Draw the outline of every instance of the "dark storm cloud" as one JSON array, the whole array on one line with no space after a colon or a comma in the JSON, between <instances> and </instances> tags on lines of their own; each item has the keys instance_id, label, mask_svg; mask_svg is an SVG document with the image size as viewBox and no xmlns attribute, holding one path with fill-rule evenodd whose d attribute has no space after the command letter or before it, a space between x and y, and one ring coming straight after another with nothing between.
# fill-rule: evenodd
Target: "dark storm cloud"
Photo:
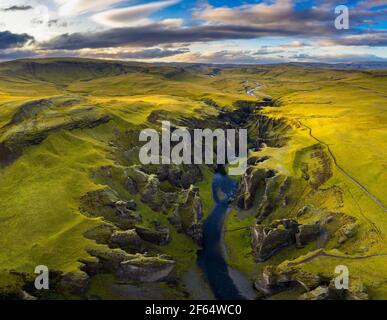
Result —
<instances>
[{"instance_id":1,"label":"dark storm cloud","mask_svg":"<svg viewBox=\"0 0 387 320\"><path fill-rule=\"evenodd\" d=\"M381 46L384 40L376 39L343 39L347 36L361 33L364 28L360 28L365 22L368 24L379 23L386 20L387 9L372 11L360 8L350 10L351 30L335 30L334 23L336 16L333 9L332 4L324 4L310 8L302 9L295 9L293 3L289 0L276 0L274 5L249 5L231 8L224 7L218 8L207 6L197 9L193 15L202 24L187 26L167 26L161 22L134 27L115 28L101 31L67 34L60 35L41 45L44 49L57 49L74 50L86 48L92 49L129 46L136 47L156 47L184 43L206 42L224 40L253 39L270 36L320 38L325 38L340 42L344 45L357 41L358 45Z\"/></svg>"},{"instance_id":2,"label":"dark storm cloud","mask_svg":"<svg viewBox=\"0 0 387 320\"><path fill-rule=\"evenodd\" d=\"M33 7L28 5L20 6L15 5L10 7L6 8L0 10L6 12L13 11L25 11L33 9Z\"/></svg>"},{"instance_id":3,"label":"dark storm cloud","mask_svg":"<svg viewBox=\"0 0 387 320\"><path fill-rule=\"evenodd\" d=\"M232 39L254 39L262 36L283 35L301 35L296 31L291 31L280 28L261 28L253 26L217 25L208 25L179 28L167 28L161 24L154 24L145 26L110 29L105 31L84 33L64 34L42 44L42 48L53 49L71 49L94 48L119 47L126 46L141 46L148 47L157 46L162 44L203 42ZM321 28L310 28L309 32L317 35L321 33Z\"/></svg>"},{"instance_id":4,"label":"dark storm cloud","mask_svg":"<svg viewBox=\"0 0 387 320\"><path fill-rule=\"evenodd\" d=\"M4 32L0 32L0 49L16 48L24 46L24 45L30 41L33 41L34 39L33 37L27 34L15 34L8 31L2 31Z\"/></svg>"}]
</instances>

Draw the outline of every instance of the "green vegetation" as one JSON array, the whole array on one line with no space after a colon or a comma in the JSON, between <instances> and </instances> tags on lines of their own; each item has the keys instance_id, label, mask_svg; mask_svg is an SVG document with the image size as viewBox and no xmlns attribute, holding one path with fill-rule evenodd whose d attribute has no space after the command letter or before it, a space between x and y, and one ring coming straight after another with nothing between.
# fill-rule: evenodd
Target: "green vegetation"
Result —
<instances>
[{"instance_id":1,"label":"green vegetation","mask_svg":"<svg viewBox=\"0 0 387 320\"><path fill-rule=\"evenodd\" d=\"M76 272L82 265L79 260L90 259L87 249L97 246L96 242L85 237L85 232L106 222L98 211L86 216L81 210L83 197L91 192L110 187L121 201L135 200L142 218L136 225L153 229L155 222L170 229L171 241L164 245L149 246L149 255L169 255L177 263L172 276L178 280L195 263L198 246L187 234L178 231L170 219L173 209L157 212L142 201L141 194L131 194L125 184L125 171L138 163L134 149L137 144L135 133L144 126L159 128L159 124L149 117L165 113L172 122L181 119L206 119L219 113L220 108L234 110L237 101L274 100L275 107L265 107L258 112L269 120L252 118L253 123L249 128L253 138L264 138L266 144L250 155L267 159L256 164L256 169L275 170L277 178L268 186L265 201L259 190L253 207L247 211L232 210L226 219L225 236L229 264L246 273L253 281L267 265L284 266L301 258L297 267L305 271L333 276L335 265L346 264L355 278L367 287L370 298L387 298L385 258L375 254L387 254L385 206L387 202L386 187L386 120L387 73L383 71L360 71L324 69L286 65L276 66L224 67L216 77L210 77L209 66L155 66L146 64L74 59L48 59L44 60L24 60L0 64L0 240L2 247L0 254L0 287L20 286L20 280L10 275L11 270L32 274L35 266L43 264L59 272ZM285 248L264 263L255 263L252 252L250 229L261 214L264 225L279 219L292 218L303 224L332 220L326 227L329 236L323 247L328 254L303 262L302 257L317 249L318 243L311 243L301 249L291 246ZM135 296L138 291L123 292L113 284L111 292L103 292L102 283L113 283L112 275L98 275L92 283L89 295L118 298ZM203 179L194 185L200 189L204 220L212 209L211 185L212 169L202 166ZM163 282L150 285L145 291L153 290L163 297L187 298L187 293L178 286L172 287ZM162 197L170 192L177 192L179 188L164 180L160 185ZM332 252L340 256L371 256L367 259L347 260L329 256ZM290 182L285 199L279 196L287 178ZM273 210L265 216L264 201L274 203ZM245 93L258 85L262 86L250 96ZM147 186L148 180L138 185L142 192ZM265 137L257 137L257 129L265 131ZM305 207L313 208L302 215L298 213ZM110 168L108 174L102 168Z\"/></svg>"},{"instance_id":2,"label":"green vegetation","mask_svg":"<svg viewBox=\"0 0 387 320\"><path fill-rule=\"evenodd\" d=\"M280 108L265 108L263 112L268 117L281 120L291 125L292 129L286 135L289 139L285 146L279 148L267 147L257 153L259 157L268 157L268 161L258 164L259 168L275 169L280 175L291 177L293 185L288 194L290 205L275 209L265 222L286 218L294 218L300 223L313 223L322 221L331 215L334 222L328 226L329 239L323 248L340 250L341 255L358 255L363 256L387 253L385 236L386 230L385 206L387 199L385 191L386 171L386 102L387 75L385 71L372 71L368 72L315 69L289 66L271 67L270 72L256 70L254 74L263 87L261 92L279 100ZM339 264L347 264L354 279L360 279L369 290L369 296L374 299L386 298L387 294L384 283L375 279L386 277L386 270L382 266L385 258L377 257L367 260L350 261L324 256L313 261L300 264L299 268L333 277L335 268ZM263 264L254 265L250 249L245 249L250 240L248 230L243 229L234 233L225 234L230 253L230 262L249 273L254 278L266 264L276 265L285 260L292 260L316 248L316 244L300 250L293 247L286 248ZM249 226L256 212L249 216L238 219L234 213L229 217L227 228L232 229L241 226ZM346 228L355 221L358 226L354 236L348 240L341 238ZM318 208L311 213L300 217L296 214L306 206ZM308 180L306 184L305 174ZM338 231L340 224L342 229Z\"/></svg>"}]
</instances>

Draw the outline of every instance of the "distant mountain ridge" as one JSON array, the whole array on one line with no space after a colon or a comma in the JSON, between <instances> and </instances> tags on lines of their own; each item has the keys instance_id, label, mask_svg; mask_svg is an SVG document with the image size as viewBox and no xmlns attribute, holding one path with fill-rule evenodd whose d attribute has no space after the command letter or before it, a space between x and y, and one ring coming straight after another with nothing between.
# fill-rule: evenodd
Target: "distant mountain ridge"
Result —
<instances>
[{"instance_id":1,"label":"distant mountain ridge","mask_svg":"<svg viewBox=\"0 0 387 320\"><path fill-rule=\"evenodd\" d=\"M303 62L297 63L289 63L292 65L300 66L317 67L335 69L387 69L387 61L372 61L370 62L359 62L337 63L301 63Z\"/></svg>"},{"instance_id":2,"label":"distant mountain ridge","mask_svg":"<svg viewBox=\"0 0 387 320\"><path fill-rule=\"evenodd\" d=\"M271 64L235 64L189 63L174 63L176 62L166 63L161 62L155 63L150 63L134 61L106 60L81 58L51 58L47 59L25 59L2 62L0 62L0 74L7 70L6 74L14 76L16 74L23 76L27 75L39 78L55 77L58 71L65 72L70 80L74 78L87 80L91 78L99 77L120 75L129 72L138 72L147 73L152 72L151 68L155 66L167 68L169 67L188 68L194 71L198 71L197 69L220 67L225 69L230 68L239 68L259 66L263 66L267 67L274 66L280 66L311 67L328 69L371 70L383 70L387 69L387 61L377 61L334 63L304 62L277 63ZM166 76L174 76L175 70L165 69L161 71ZM44 69L44 75L39 73ZM53 73L49 76L46 72ZM64 68L68 70L61 70Z\"/></svg>"}]
</instances>

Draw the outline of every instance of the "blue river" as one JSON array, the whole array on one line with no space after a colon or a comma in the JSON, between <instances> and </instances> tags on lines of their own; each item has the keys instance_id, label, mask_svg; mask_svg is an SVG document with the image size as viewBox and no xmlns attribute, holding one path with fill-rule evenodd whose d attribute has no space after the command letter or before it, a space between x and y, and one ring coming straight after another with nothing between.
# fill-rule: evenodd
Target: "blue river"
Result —
<instances>
[{"instance_id":1,"label":"blue river","mask_svg":"<svg viewBox=\"0 0 387 320\"><path fill-rule=\"evenodd\" d=\"M238 187L238 183L231 179L225 172L223 168L218 169L214 176L212 186L212 190L215 207L208 218L204 226L203 235L203 247L198 254L198 262L199 266L203 271L208 282L217 300L241 300L245 299L240 293L229 273L229 269L222 253L222 237L224 220L229 209L229 203L235 195ZM225 195L221 198L219 194Z\"/></svg>"}]
</instances>

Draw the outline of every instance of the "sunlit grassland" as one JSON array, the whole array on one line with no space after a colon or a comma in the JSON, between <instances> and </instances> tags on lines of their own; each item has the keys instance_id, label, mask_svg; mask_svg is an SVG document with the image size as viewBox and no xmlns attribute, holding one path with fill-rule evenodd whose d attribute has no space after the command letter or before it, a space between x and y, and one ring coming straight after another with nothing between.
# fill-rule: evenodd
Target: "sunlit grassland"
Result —
<instances>
[{"instance_id":1,"label":"sunlit grassland","mask_svg":"<svg viewBox=\"0 0 387 320\"><path fill-rule=\"evenodd\" d=\"M289 142L283 148L265 148L255 155L271 157L259 166L296 179L301 179L299 163L300 151L320 143L310 136L306 126L310 127L314 136L330 147L342 168L363 185L385 205L387 204L386 185L386 115L387 77L382 71L368 72L331 70L285 66L226 68L213 78L200 69L189 68L155 67L148 65L129 65L133 70L125 72L115 65L111 68L104 64L95 71L87 59L86 65L33 70L29 74L25 69L11 68L14 75L9 76L9 65L0 67L0 128L5 126L23 103L40 99L80 99L76 104L59 106L55 103L30 119L0 131L0 142L19 132L42 130L76 119L107 115L111 118L110 122L93 128L52 131L42 143L25 148L21 157L7 167L0 169L0 262L1 268L29 272L38 264L45 264L51 268L64 271L76 270L79 266L78 259L87 257L86 248L96 244L82 236L85 231L102 222L100 218L90 219L79 212L80 198L88 192L104 187L91 178L91 173L103 166L120 166L112 155L114 147L110 145L117 131L123 132L135 126L149 126L148 116L155 111L167 110L173 117L204 117L215 110L202 101L210 98L220 106L231 108L236 100L257 101L256 97L246 95L246 90L263 85L255 94L260 98L270 96L280 102L280 106L262 110L267 116L286 120L293 128L288 133ZM360 225L356 238L340 247L340 254L370 255L387 252L386 238L378 239L370 231L376 226L384 236L387 230L386 212L336 167L332 165L332 176L323 188L338 187L343 193L343 206L339 207L331 196L323 194L309 195L298 186L292 192L292 197L302 199L295 207L279 209L270 219L294 217L299 209L310 203L327 210L355 217ZM284 249L266 263L256 264L252 259L248 226L254 223L254 212L250 215L240 215L234 210L227 216L225 237L230 265L242 270L254 279L266 264L278 264L285 260L294 259L316 249L314 243L302 249L290 248ZM382 280L386 275L382 257L351 261L328 257L320 257L299 267L316 272L331 273L338 263L348 264L352 272L370 287L374 298L385 297L387 290ZM153 212L135 196L145 226L150 226L152 220L157 220L170 227L172 242L157 251L173 256L178 263L176 273L180 275L195 262L198 247L187 236L177 233L164 215ZM212 175L209 169L204 173L205 179L198 185L204 204L204 216L208 216L212 208L211 183ZM133 199L122 186L117 188L123 200ZM330 239L325 248L332 251L334 239ZM44 64L57 63L56 58L40 62ZM302 223L311 222L313 218L303 218ZM0 273L0 282L8 279Z\"/></svg>"},{"instance_id":2,"label":"sunlit grassland","mask_svg":"<svg viewBox=\"0 0 387 320\"><path fill-rule=\"evenodd\" d=\"M367 77L363 83L360 79L343 81L307 93L303 92L286 95L281 98L283 106L277 109L266 109L267 114L277 117L283 117L294 123L296 133L304 136L305 144L318 142L309 136L309 130L302 126L306 125L312 129L313 136L322 141L329 146L336 158L338 163L342 168L363 185L383 203L387 204L387 196L385 192L386 184L387 135L385 125L387 121L386 108L387 89L383 92L374 92L381 87L380 82L384 82L387 88L387 82L385 78L373 78L371 82ZM335 168L334 176L331 181L343 183L353 196L352 202L357 201L367 217L375 220L385 233L387 225L384 211L373 202L367 194ZM298 141L301 145L295 146L295 150L299 149L303 143L297 138L290 142L290 146ZM354 82L366 88L367 94L355 87ZM291 162L280 160L282 164L288 162L288 169ZM359 209L350 211L354 216Z\"/></svg>"},{"instance_id":3,"label":"sunlit grassland","mask_svg":"<svg viewBox=\"0 0 387 320\"><path fill-rule=\"evenodd\" d=\"M281 148L266 148L256 154L260 156L270 156L269 160L258 166L264 168L275 169L278 173L297 178L301 176L300 168L295 164L298 152L321 142L310 136L308 126L312 129L313 136L322 142L326 153L328 145L341 167L375 196L383 205L387 204L386 184L387 134L386 130L387 88L387 79L385 73L376 71L372 73L352 71L320 70L314 73L311 67L307 70L290 67L283 70L275 67L272 72L261 73L256 80L264 85L262 92L280 100L281 106L277 108L266 108L263 112L271 117L283 119L292 125L287 145ZM386 234L387 228L386 212L364 191L335 166L332 166L333 175L323 188L338 187L343 193L343 206L339 207L328 197L321 195L317 197L302 195L298 204L291 212L279 210L270 219L289 217L294 217L297 211L307 204L316 204L323 209L348 215L356 218L360 227L354 241L344 244L340 249L340 255L360 255L387 254ZM387 290L384 280L387 275L384 266L385 258L379 257L362 260L350 260L327 257L321 257L313 261L302 263L299 267L307 270L332 276L336 265L347 264L355 281L361 280L370 290L371 297L378 299L386 296ZM265 264L253 265L248 230L225 233L230 257L229 262L250 274L253 278ZM277 264L282 260L291 260L309 252L293 248L286 248L269 260L268 264ZM227 230L250 225L252 217L240 218L233 212L227 220ZM371 231L376 228L382 235L380 239ZM326 250L330 250L334 242L330 241L326 246Z\"/></svg>"},{"instance_id":4,"label":"sunlit grassland","mask_svg":"<svg viewBox=\"0 0 387 320\"><path fill-rule=\"evenodd\" d=\"M205 106L201 101L201 93L194 94L195 90L180 83L180 93L172 85L165 87L165 94L160 94L157 84L165 85L158 75L152 78L153 83L141 83L142 79L131 74L98 80L77 83L70 81L72 76L64 75L57 79L55 73L38 74L60 85L45 82L45 85L33 78L29 80L14 80L19 84L15 86L13 80L2 84L0 88L1 109L0 116L1 126L6 126L23 103L44 99L55 98L53 106L43 110L30 119L3 129L0 140L3 141L15 134L42 130L72 121L80 117L86 118L98 115L107 115L112 118L109 123L90 129L51 132L41 144L29 147L24 150L22 156L10 165L2 169L0 175L0 232L5 249L0 252L1 270L15 270L32 273L36 265L45 264L52 270L73 271L79 267L79 259L87 257L86 248L96 244L83 236L84 232L103 222L100 218L90 219L79 212L80 198L90 191L103 188L91 178L91 172L103 166L116 165L112 159L109 142L114 139L116 130L123 132L134 125L145 125L150 114L157 110L166 110L176 117L193 115ZM149 226L151 221L157 219L170 226L173 241L160 250L174 257L178 263L176 271L178 275L195 262L198 247L185 235L177 233L165 217L154 212L136 198L145 226ZM210 213L212 202L209 185L211 180L210 172L205 172L206 178L201 184L205 216ZM80 99L77 104L61 106L56 104L62 99ZM123 199L133 198L122 190ZM72 84L67 87L62 84L67 82ZM125 90L119 86L120 81Z\"/></svg>"},{"instance_id":5,"label":"sunlit grassland","mask_svg":"<svg viewBox=\"0 0 387 320\"><path fill-rule=\"evenodd\" d=\"M99 188L89 178L89 170L110 163L104 156L105 150L96 144L91 144L89 140L75 133L62 132L51 136L39 146L29 148L20 159L2 172L0 177L1 216L0 233L2 237L3 248L0 255L0 261L3 269L12 269L29 272L33 271L36 265L45 264L54 270L74 271L78 266L77 259L86 256L85 247L93 244L81 235L99 221L87 218L79 213L79 198L87 192Z\"/></svg>"}]
</instances>

